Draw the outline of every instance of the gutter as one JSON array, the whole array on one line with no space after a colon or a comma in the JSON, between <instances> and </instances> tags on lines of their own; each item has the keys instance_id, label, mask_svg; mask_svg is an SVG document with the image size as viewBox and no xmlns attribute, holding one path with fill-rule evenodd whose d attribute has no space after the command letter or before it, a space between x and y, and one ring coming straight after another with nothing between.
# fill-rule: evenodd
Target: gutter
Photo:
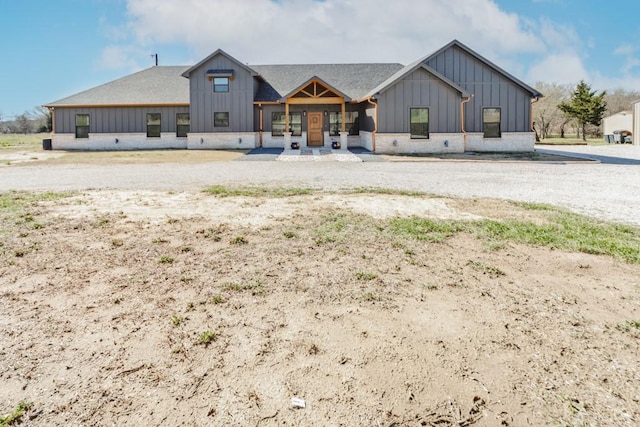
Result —
<instances>
[{"instance_id":1,"label":"gutter","mask_svg":"<svg viewBox=\"0 0 640 427\"><path fill-rule=\"evenodd\" d=\"M474 96L474 94L471 94L467 97L462 99L460 105L460 113L461 133L463 134L464 148L465 153L467 150L467 133L464 127L465 118L464 115L464 105L470 101Z\"/></svg>"},{"instance_id":2,"label":"gutter","mask_svg":"<svg viewBox=\"0 0 640 427\"><path fill-rule=\"evenodd\" d=\"M378 130L378 106L377 102L375 102L371 96L366 99L367 102L374 106L374 129L372 133L372 152L376 152L376 134Z\"/></svg>"}]
</instances>

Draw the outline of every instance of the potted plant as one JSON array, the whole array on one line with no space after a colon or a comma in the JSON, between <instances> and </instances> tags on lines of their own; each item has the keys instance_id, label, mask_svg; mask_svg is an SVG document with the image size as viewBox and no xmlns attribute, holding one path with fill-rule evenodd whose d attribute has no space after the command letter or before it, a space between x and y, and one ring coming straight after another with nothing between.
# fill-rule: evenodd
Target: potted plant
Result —
<instances>
[{"instance_id":1,"label":"potted plant","mask_svg":"<svg viewBox=\"0 0 640 427\"><path fill-rule=\"evenodd\" d=\"M291 149L294 149L295 150L300 148L300 146L299 142L291 142Z\"/></svg>"},{"instance_id":2,"label":"potted plant","mask_svg":"<svg viewBox=\"0 0 640 427\"><path fill-rule=\"evenodd\" d=\"M340 149L341 147L341 145L339 141L332 141L332 148L335 149Z\"/></svg>"}]
</instances>

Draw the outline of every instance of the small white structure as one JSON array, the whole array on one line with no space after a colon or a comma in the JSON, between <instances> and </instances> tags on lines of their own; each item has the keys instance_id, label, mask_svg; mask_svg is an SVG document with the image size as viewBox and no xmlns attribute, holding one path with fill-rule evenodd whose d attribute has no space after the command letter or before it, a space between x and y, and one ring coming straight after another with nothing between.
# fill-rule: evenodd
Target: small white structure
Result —
<instances>
[{"instance_id":1,"label":"small white structure","mask_svg":"<svg viewBox=\"0 0 640 427\"><path fill-rule=\"evenodd\" d=\"M603 119L603 135L609 135L614 134L614 131L631 131L635 135L632 129L633 125L633 111L625 110L612 115Z\"/></svg>"}]
</instances>

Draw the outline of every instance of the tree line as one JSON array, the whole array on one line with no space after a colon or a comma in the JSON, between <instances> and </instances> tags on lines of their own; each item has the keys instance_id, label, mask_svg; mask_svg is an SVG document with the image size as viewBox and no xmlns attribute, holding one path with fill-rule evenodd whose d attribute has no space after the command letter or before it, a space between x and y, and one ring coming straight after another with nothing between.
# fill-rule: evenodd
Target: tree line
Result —
<instances>
[{"instance_id":1,"label":"tree line","mask_svg":"<svg viewBox=\"0 0 640 427\"><path fill-rule=\"evenodd\" d=\"M33 133L51 132L52 128L52 119L49 111L47 108L39 106L30 111L26 111L22 114L11 117L4 116L0 110L0 133L28 134Z\"/></svg>"},{"instance_id":2,"label":"tree line","mask_svg":"<svg viewBox=\"0 0 640 427\"><path fill-rule=\"evenodd\" d=\"M545 96L533 105L534 115L534 130L537 142L545 138L558 137L563 138L570 134L575 134L576 138L581 138L585 141L587 136L598 137L602 136L601 122L603 118L622 111L631 110L633 102L640 99L640 92L631 90L619 89L609 92L603 91L599 93L591 89L590 85L583 81L576 85L538 82L534 87Z\"/></svg>"}]
</instances>

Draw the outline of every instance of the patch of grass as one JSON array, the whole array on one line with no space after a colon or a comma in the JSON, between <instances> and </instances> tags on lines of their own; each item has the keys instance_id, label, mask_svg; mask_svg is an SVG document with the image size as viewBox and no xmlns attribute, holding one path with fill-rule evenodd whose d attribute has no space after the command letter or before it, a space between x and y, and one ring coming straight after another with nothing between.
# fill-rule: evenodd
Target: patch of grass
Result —
<instances>
[{"instance_id":1,"label":"patch of grass","mask_svg":"<svg viewBox=\"0 0 640 427\"><path fill-rule=\"evenodd\" d=\"M607 255L622 259L630 263L640 263L640 229L630 226L599 221L580 215L567 212L558 212L549 216L550 223L541 225L528 222L509 220L503 221L487 220L475 222L476 233L479 237L493 241L502 241L506 240L538 246L545 246L560 249L600 255Z\"/></svg>"},{"instance_id":2,"label":"patch of grass","mask_svg":"<svg viewBox=\"0 0 640 427\"><path fill-rule=\"evenodd\" d=\"M370 302L381 301L382 299L380 296L374 293L370 292L368 292L363 296L364 300Z\"/></svg>"},{"instance_id":3,"label":"patch of grass","mask_svg":"<svg viewBox=\"0 0 640 427\"><path fill-rule=\"evenodd\" d=\"M214 342L218 337L218 333L214 332L210 330L207 330L202 332L199 336L199 342L204 345L207 346L212 342Z\"/></svg>"},{"instance_id":4,"label":"patch of grass","mask_svg":"<svg viewBox=\"0 0 640 427\"><path fill-rule=\"evenodd\" d=\"M407 218L395 218L390 221L390 230L393 235L398 235L412 238L417 240L426 241L434 243L438 243L443 241L457 233L465 229L462 223L454 221L438 221L414 216Z\"/></svg>"},{"instance_id":5,"label":"patch of grass","mask_svg":"<svg viewBox=\"0 0 640 427\"><path fill-rule=\"evenodd\" d=\"M236 236L230 240L230 244L237 245L241 245L248 244L248 240L245 237L241 236Z\"/></svg>"},{"instance_id":6,"label":"patch of grass","mask_svg":"<svg viewBox=\"0 0 640 427\"><path fill-rule=\"evenodd\" d=\"M169 264L174 262L176 260L172 257L168 256L161 256L158 262L164 264Z\"/></svg>"},{"instance_id":7,"label":"patch of grass","mask_svg":"<svg viewBox=\"0 0 640 427\"><path fill-rule=\"evenodd\" d=\"M167 243L170 242L166 239L161 237L159 237L152 240L152 243L157 244Z\"/></svg>"},{"instance_id":8,"label":"patch of grass","mask_svg":"<svg viewBox=\"0 0 640 427\"><path fill-rule=\"evenodd\" d=\"M334 211L325 213L322 217L320 225L313 230L314 238L314 243L317 245L336 242L343 239L343 233L350 221L346 214Z\"/></svg>"},{"instance_id":9,"label":"patch of grass","mask_svg":"<svg viewBox=\"0 0 640 427\"><path fill-rule=\"evenodd\" d=\"M623 323L616 325L616 329L623 332L640 332L640 320L630 320Z\"/></svg>"},{"instance_id":10,"label":"patch of grass","mask_svg":"<svg viewBox=\"0 0 640 427\"><path fill-rule=\"evenodd\" d=\"M181 248L181 252L184 253L188 253L193 251L193 248L189 246L184 246Z\"/></svg>"},{"instance_id":11,"label":"patch of grass","mask_svg":"<svg viewBox=\"0 0 640 427\"><path fill-rule=\"evenodd\" d=\"M349 194L369 194L392 195L397 195L415 197L420 197L427 196L427 193L416 191L396 189L385 188L369 187L357 187L359 188L350 189L346 191Z\"/></svg>"},{"instance_id":12,"label":"patch of grass","mask_svg":"<svg viewBox=\"0 0 640 427\"><path fill-rule=\"evenodd\" d=\"M203 191L208 194L218 197L229 197L233 196L240 197L287 197L305 195L311 194L312 190L307 188L287 187L272 188L268 187L229 187L218 185L215 186L207 187Z\"/></svg>"},{"instance_id":13,"label":"patch of grass","mask_svg":"<svg viewBox=\"0 0 640 427\"><path fill-rule=\"evenodd\" d=\"M121 247L124 245L124 241L123 240L118 238L115 238L111 240L111 243L112 247Z\"/></svg>"},{"instance_id":14,"label":"patch of grass","mask_svg":"<svg viewBox=\"0 0 640 427\"><path fill-rule=\"evenodd\" d=\"M297 237L296 233L289 231L284 231L283 234L284 237L288 239L292 239Z\"/></svg>"},{"instance_id":15,"label":"patch of grass","mask_svg":"<svg viewBox=\"0 0 640 427\"><path fill-rule=\"evenodd\" d=\"M534 211L556 211L559 209L551 205L542 203L526 202L521 202L511 201L510 204L520 207L527 210Z\"/></svg>"},{"instance_id":16,"label":"patch of grass","mask_svg":"<svg viewBox=\"0 0 640 427\"><path fill-rule=\"evenodd\" d=\"M251 291L252 295L261 295L264 293L262 280L255 280L250 282L239 283L233 282L225 284L222 289L229 292L242 292Z\"/></svg>"},{"instance_id":17,"label":"patch of grass","mask_svg":"<svg viewBox=\"0 0 640 427\"><path fill-rule=\"evenodd\" d=\"M368 272L358 271L354 274L358 280L364 281L368 281L375 280L378 276L377 274Z\"/></svg>"},{"instance_id":18,"label":"patch of grass","mask_svg":"<svg viewBox=\"0 0 640 427\"><path fill-rule=\"evenodd\" d=\"M496 267L487 265L483 263L475 261L470 260L467 264L469 266L473 269L481 272L495 278L496 277L504 276L506 275L503 271Z\"/></svg>"},{"instance_id":19,"label":"patch of grass","mask_svg":"<svg viewBox=\"0 0 640 427\"><path fill-rule=\"evenodd\" d=\"M210 301L213 304L223 304L227 301L226 300L223 295L216 295L212 297Z\"/></svg>"},{"instance_id":20,"label":"patch of grass","mask_svg":"<svg viewBox=\"0 0 640 427\"><path fill-rule=\"evenodd\" d=\"M184 317L177 314L173 314L171 317L171 321L173 326L178 326L182 323L183 323L185 319Z\"/></svg>"},{"instance_id":21,"label":"patch of grass","mask_svg":"<svg viewBox=\"0 0 640 427\"><path fill-rule=\"evenodd\" d=\"M32 407L32 403L28 402L20 402L15 410L10 414L5 417L0 417L0 426L8 426L12 425L17 422L19 422L23 415L28 410Z\"/></svg>"}]
</instances>

